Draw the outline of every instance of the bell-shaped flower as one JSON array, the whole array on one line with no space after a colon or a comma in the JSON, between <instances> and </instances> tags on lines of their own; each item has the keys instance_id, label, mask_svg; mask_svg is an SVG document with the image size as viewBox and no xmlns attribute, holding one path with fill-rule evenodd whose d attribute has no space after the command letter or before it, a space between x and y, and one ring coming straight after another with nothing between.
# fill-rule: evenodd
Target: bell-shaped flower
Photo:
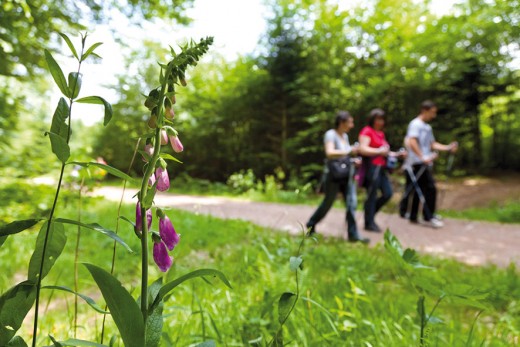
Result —
<instances>
[{"instance_id":1,"label":"bell-shaped flower","mask_svg":"<svg viewBox=\"0 0 520 347\"><path fill-rule=\"evenodd\" d=\"M162 272L166 272L171 267L173 259L168 253L166 246L163 241L158 241L158 242L154 240L153 251L153 258L155 262L159 268Z\"/></svg>"},{"instance_id":2,"label":"bell-shaped flower","mask_svg":"<svg viewBox=\"0 0 520 347\"><path fill-rule=\"evenodd\" d=\"M142 160L147 163L152 156L154 151L154 147L150 144L146 144L144 148L144 153L145 153L149 156L147 157L143 155Z\"/></svg>"},{"instance_id":3,"label":"bell-shaped flower","mask_svg":"<svg viewBox=\"0 0 520 347\"><path fill-rule=\"evenodd\" d=\"M166 145L168 142L168 136L166 131L165 130L161 130L161 145Z\"/></svg>"},{"instance_id":4,"label":"bell-shaped flower","mask_svg":"<svg viewBox=\"0 0 520 347\"><path fill-rule=\"evenodd\" d=\"M135 231L137 232L141 232L142 230L142 220L141 207L140 202L137 202L136 207L136 216ZM151 209L146 210L146 216L148 229L149 231L152 221L152 213Z\"/></svg>"},{"instance_id":5,"label":"bell-shaped flower","mask_svg":"<svg viewBox=\"0 0 520 347\"><path fill-rule=\"evenodd\" d=\"M155 177L157 181L157 190L161 191L162 192L168 190L170 186L169 178L168 173L166 169L160 166L156 169L155 176Z\"/></svg>"},{"instance_id":6,"label":"bell-shaped flower","mask_svg":"<svg viewBox=\"0 0 520 347\"><path fill-rule=\"evenodd\" d=\"M178 136L172 135L169 136L170 142L170 143L174 151L178 153L183 151L183 146Z\"/></svg>"},{"instance_id":7,"label":"bell-shaped flower","mask_svg":"<svg viewBox=\"0 0 520 347\"><path fill-rule=\"evenodd\" d=\"M180 236L176 232L170 219L164 214L159 220L159 233L162 240L169 250L173 250L180 240Z\"/></svg>"}]
</instances>

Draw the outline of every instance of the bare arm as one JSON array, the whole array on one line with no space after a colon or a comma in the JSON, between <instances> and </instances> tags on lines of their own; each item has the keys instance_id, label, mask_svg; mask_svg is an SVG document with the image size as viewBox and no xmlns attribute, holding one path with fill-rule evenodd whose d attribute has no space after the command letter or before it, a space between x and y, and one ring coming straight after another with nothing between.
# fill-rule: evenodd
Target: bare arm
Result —
<instances>
[{"instance_id":1,"label":"bare arm","mask_svg":"<svg viewBox=\"0 0 520 347\"><path fill-rule=\"evenodd\" d=\"M327 158L330 159L335 159L343 157L348 155L351 151L335 149L334 142L332 141L327 141L325 144L325 153Z\"/></svg>"},{"instance_id":2,"label":"bare arm","mask_svg":"<svg viewBox=\"0 0 520 347\"><path fill-rule=\"evenodd\" d=\"M438 156L434 154L426 158L424 157L419 145L417 138L413 137L412 137L408 139L408 144L411 150L426 164L430 164ZM432 143L432 145L432 150L434 147Z\"/></svg>"},{"instance_id":3,"label":"bare arm","mask_svg":"<svg viewBox=\"0 0 520 347\"><path fill-rule=\"evenodd\" d=\"M370 137L363 135L362 134L359 138L360 147L359 148L359 152L364 156L369 156L369 157L381 155L382 156L386 156L389 152L389 148L385 147L373 148L369 146L370 142Z\"/></svg>"},{"instance_id":4,"label":"bare arm","mask_svg":"<svg viewBox=\"0 0 520 347\"><path fill-rule=\"evenodd\" d=\"M458 148L458 144L457 142L453 142L448 145L442 144L438 142L433 142L432 145L432 149L438 151L447 151L456 152Z\"/></svg>"}]
</instances>

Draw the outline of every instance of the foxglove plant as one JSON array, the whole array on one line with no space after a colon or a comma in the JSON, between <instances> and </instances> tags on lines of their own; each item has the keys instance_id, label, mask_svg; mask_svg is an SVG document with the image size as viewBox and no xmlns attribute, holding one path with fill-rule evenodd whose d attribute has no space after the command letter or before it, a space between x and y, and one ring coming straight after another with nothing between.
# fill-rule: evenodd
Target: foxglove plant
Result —
<instances>
[{"instance_id":1,"label":"foxglove plant","mask_svg":"<svg viewBox=\"0 0 520 347\"><path fill-rule=\"evenodd\" d=\"M162 210L156 209L159 220L159 232L151 231L153 201L157 190L164 191L170 187L165 159L175 159L170 155L161 153L161 146L167 145L168 141L176 152L182 151L183 147L173 126L175 97L175 85L186 85L185 70L190 65L195 65L213 41L210 37L196 44L192 42L183 47L181 54L171 50L173 58L168 64L161 64L160 86L152 90L146 99L145 104L151 112L148 124L154 130L153 135L147 138L145 150L141 152L145 165L136 207L136 222L120 217L133 224L135 233L141 242L141 294L138 303L112 274L93 264L84 264L102 293L111 316L119 331L123 344L127 347L158 347L162 333L163 318L162 313L164 300L173 289L188 279L210 276L217 277L227 286L231 287L225 276L219 271L212 269L201 269L193 271L165 284L160 277L148 287L148 236L153 240L153 257L160 270L166 272L172 265L173 257L169 252L173 251L180 239L171 221ZM97 231L119 243L131 252L127 244L115 233L96 223L87 224L82 222L54 216L66 165L100 168L126 181L134 181L131 177L116 169L100 162L79 162L70 160L71 113L73 102L97 104L103 105L105 111L104 126L112 117L111 105L98 95L78 98L82 79L80 68L83 61L91 55L99 57L94 51L102 43L96 43L89 48L85 46L86 36L82 36L80 54L66 35L61 34L79 64L77 71L70 73L67 80L60 67L48 51L44 53L52 76L65 98L60 99L52 120L50 131L46 133L50 139L52 150L62 163L61 172L49 217L16 221L0 227L0 248L8 237L28 229L44 220L36 242L36 247L29 264L28 278L0 295L0 346L27 346L22 337L16 335L29 311L35 306L32 342L33 347L37 345L40 290L46 288L72 293L82 298L99 313L107 314L90 298L66 287L56 286L42 287L42 281L50 271L67 243L64 225L72 225ZM74 339L59 342L49 335L55 346L106 346L98 343Z\"/></svg>"}]
</instances>

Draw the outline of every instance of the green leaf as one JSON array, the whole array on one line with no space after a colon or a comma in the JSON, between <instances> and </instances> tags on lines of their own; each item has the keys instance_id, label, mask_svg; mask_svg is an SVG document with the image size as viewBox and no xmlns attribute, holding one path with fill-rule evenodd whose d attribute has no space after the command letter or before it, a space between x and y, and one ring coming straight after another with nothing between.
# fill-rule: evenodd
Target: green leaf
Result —
<instances>
[{"instance_id":1,"label":"green leaf","mask_svg":"<svg viewBox=\"0 0 520 347\"><path fill-rule=\"evenodd\" d=\"M76 100L76 102L80 103L95 104L104 105L104 124L105 126L110 122L113 113L111 104L109 103L104 99L98 96L88 96L90 97L86 97Z\"/></svg>"},{"instance_id":2,"label":"green leaf","mask_svg":"<svg viewBox=\"0 0 520 347\"><path fill-rule=\"evenodd\" d=\"M20 220L12 222L6 225L0 227L0 237L15 234L30 228L36 224L45 219L37 218L39 219L34 219Z\"/></svg>"},{"instance_id":3,"label":"green leaf","mask_svg":"<svg viewBox=\"0 0 520 347\"><path fill-rule=\"evenodd\" d=\"M171 155L167 153L160 153L160 157L166 160L171 160L182 164L183 162L179 160Z\"/></svg>"},{"instance_id":4,"label":"green leaf","mask_svg":"<svg viewBox=\"0 0 520 347\"><path fill-rule=\"evenodd\" d=\"M288 317L297 299L297 295L293 293L289 292L284 292L280 297L278 305L278 319L280 323L281 324L285 324L284 323Z\"/></svg>"},{"instance_id":5,"label":"green leaf","mask_svg":"<svg viewBox=\"0 0 520 347\"><path fill-rule=\"evenodd\" d=\"M19 336L15 336L7 345L7 347L28 347L27 343L23 340L23 338Z\"/></svg>"},{"instance_id":6,"label":"green leaf","mask_svg":"<svg viewBox=\"0 0 520 347\"><path fill-rule=\"evenodd\" d=\"M161 337L163 325L163 309L164 305L162 299L149 313L146 329L146 347L158 347ZM153 303L158 295L159 291L162 286L162 278L158 278L149 288L148 291L149 299L149 303Z\"/></svg>"},{"instance_id":7,"label":"green leaf","mask_svg":"<svg viewBox=\"0 0 520 347\"><path fill-rule=\"evenodd\" d=\"M87 224L73 220L61 218L55 219L55 223L56 222L75 225L78 226L97 231L109 237L117 242L127 249L128 251L133 253L132 249L114 232L101 226L97 223L93 223Z\"/></svg>"},{"instance_id":8,"label":"green leaf","mask_svg":"<svg viewBox=\"0 0 520 347\"><path fill-rule=\"evenodd\" d=\"M304 260L300 256L296 257L292 256L290 258L290 270L293 271L297 271L298 267L299 269L301 265L303 261Z\"/></svg>"},{"instance_id":9,"label":"green leaf","mask_svg":"<svg viewBox=\"0 0 520 347\"><path fill-rule=\"evenodd\" d=\"M145 198L141 201L142 207L146 209L147 210L151 208L152 207L154 198L157 191L156 187L158 183L158 181L156 180L153 185L146 193Z\"/></svg>"},{"instance_id":10,"label":"green leaf","mask_svg":"<svg viewBox=\"0 0 520 347\"><path fill-rule=\"evenodd\" d=\"M95 49L99 46L103 44L102 42L96 42L98 43L94 43L91 47L90 46L87 50L82 56L81 59L83 61L90 55L92 54Z\"/></svg>"},{"instance_id":11,"label":"green leaf","mask_svg":"<svg viewBox=\"0 0 520 347\"><path fill-rule=\"evenodd\" d=\"M57 134L56 134L52 132L47 132L44 134L49 135L52 151L62 163L66 163L66 162L70 156L70 148L66 141L66 139Z\"/></svg>"},{"instance_id":12,"label":"green leaf","mask_svg":"<svg viewBox=\"0 0 520 347\"><path fill-rule=\"evenodd\" d=\"M102 314L110 314L110 312L104 310L98 305L96 303L93 299L87 296L80 293L78 293L71 289L67 287L63 286L45 286L41 288L44 289L58 290L68 292L73 294L83 299L90 306L96 311Z\"/></svg>"},{"instance_id":13,"label":"green leaf","mask_svg":"<svg viewBox=\"0 0 520 347\"><path fill-rule=\"evenodd\" d=\"M68 339L64 341L55 342L53 338L53 342L57 343L62 346L68 346L89 347L109 347L106 345L101 344L94 342L77 339ZM57 347L56 343L52 346Z\"/></svg>"},{"instance_id":14,"label":"green leaf","mask_svg":"<svg viewBox=\"0 0 520 347\"><path fill-rule=\"evenodd\" d=\"M417 303L417 312L419 316L420 321L425 322L426 320L426 314L424 304L425 298L422 294L421 296L419 296Z\"/></svg>"},{"instance_id":15,"label":"green leaf","mask_svg":"<svg viewBox=\"0 0 520 347\"><path fill-rule=\"evenodd\" d=\"M70 162L66 164L69 165L78 165L87 168L91 166L97 167L106 171L111 174L124 180L126 180L130 182L134 182L138 181L134 178L115 168L108 165L103 164L95 162Z\"/></svg>"},{"instance_id":16,"label":"green leaf","mask_svg":"<svg viewBox=\"0 0 520 347\"><path fill-rule=\"evenodd\" d=\"M49 337L54 344L53 346L58 347L63 347L63 345L56 340L52 335L49 335Z\"/></svg>"},{"instance_id":17,"label":"green leaf","mask_svg":"<svg viewBox=\"0 0 520 347\"><path fill-rule=\"evenodd\" d=\"M63 94L64 95L70 98L70 94L65 77L60 67L54 59L49 51L45 49L45 56L49 70L55 82Z\"/></svg>"},{"instance_id":18,"label":"green leaf","mask_svg":"<svg viewBox=\"0 0 520 347\"><path fill-rule=\"evenodd\" d=\"M0 346L5 346L9 343L21 326L26 316L31 309L34 303L36 295L36 288L33 282L25 281L18 284L8 290L0 296Z\"/></svg>"},{"instance_id":19,"label":"green leaf","mask_svg":"<svg viewBox=\"0 0 520 347\"><path fill-rule=\"evenodd\" d=\"M76 72L70 72L68 76L68 83L70 90L70 95L71 93L73 99L77 97L78 96L81 89L82 81L82 76Z\"/></svg>"},{"instance_id":20,"label":"green leaf","mask_svg":"<svg viewBox=\"0 0 520 347\"><path fill-rule=\"evenodd\" d=\"M7 239L7 236L4 236L0 237L0 247L2 246Z\"/></svg>"},{"instance_id":21,"label":"green leaf","mask_svg":"<svg viewBox=\"0 0 520 347\"><path fill-rule=\"evenodd\" d=\"M214 340L207 340L209 341L205 341L199 344L195 345L197 347L216 347L216 344Z\"/></svg>"},{"instance_id":22,"label":"green leaf","mask_svg":"<svg viewBox=\"0 0 520 347\"><path fill-rule=\"evenodd\" d=\"M51 124L50 132L58 135L65 139L67 138L68 132L68 125L66 124L66 120L69 115L69 108L66 100L62 97L59 101L53 116Z\"/></svg>"},{"instance_id":23,"label":"green leaf","mask_svg":"<svg viewBox=\"0 0 520 347\"><path fill-rule=\"evenodd\" d=\"M74 46L69 38L66 34L60 32L59 35L64 39L68 46L75 58L79 60L79 58L76 50Z\"/></svg>"},{"instance_id":24,"label":"green leaf","mask_svg":"<svg viewBox=\"0 0 520 347\"><path fill-rule=\"evenodd\" d=\"M53 221L50 226L47 238L47 242L45 254L45 258L43 263L42 280L49 272L63 250L67 240L63 225L55 221ZM36 282L38 278L41 264L44 244L47 232L47 226L49 222L47 222L42 225L36 241L36 246L30 260L28 272L28 279L34 282Z\"/></svg>"},{"instance_id":25,"label":"green leaf","mask_svg":"<svg viewBox=\"0 0 520 347\"><path fill-rule=\"evenodd\" d=\"M233 288L223 273L217 270L211 269L199 269L182 276L166 284L160 289L159 293L152 306L152 309L156 305L173 289L187 280L198 277L209 276L218 277L224 284L230 288Z\"/></svg>"},{"instance_id":26,"label":"green leaf","mask_svg":"<svg viewBox=\"0 0 520 347\"><path fill-rule=\"evenodd\" d=\"M145 330L141 312L138 305L133 298L117 279L109 273L102 269L92 264L85 264L101 291L121 336L123 342L126 347L141 347L145 346Z\"/></svg>"}]
</instances>

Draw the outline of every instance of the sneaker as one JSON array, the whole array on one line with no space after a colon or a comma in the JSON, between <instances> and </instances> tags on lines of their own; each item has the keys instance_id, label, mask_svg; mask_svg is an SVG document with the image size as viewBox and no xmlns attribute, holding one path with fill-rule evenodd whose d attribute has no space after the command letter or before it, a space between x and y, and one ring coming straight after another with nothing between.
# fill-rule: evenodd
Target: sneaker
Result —
<instances>
[{"instance_id":1,"label":"sneaker","mask_svg":"<svg viewBox=\"0 0 520 347\"><path fill-rule=\"evenodd\" d=\"M375 224L367 225L366 224L365 229L366 231L375 232L382 232L382 231L379 227L379 226L374 223Z\"/></svg>"},{"instance_id":2,"label":"sneaker","mask_svg":"<svg viewBox=\"0 0 520 347\"><path fill-rule=\"evenodd\" d=\"M438 214L434 214L433 217L434 218L440 221L444 220L443 219L443 218L442 216Z\"/></svg>"},{"instance_id":3,"label":"sneaker","mask_svg":"<svg viewBox=\"0 0 520 347\"><path fill-rule=\"evenodd\" d=\"M427 225L433 228L442 228L444 225L444 223L438 219L436 218L432 218L431 220L423 222Z\"/></svg>"}]
</instances>

